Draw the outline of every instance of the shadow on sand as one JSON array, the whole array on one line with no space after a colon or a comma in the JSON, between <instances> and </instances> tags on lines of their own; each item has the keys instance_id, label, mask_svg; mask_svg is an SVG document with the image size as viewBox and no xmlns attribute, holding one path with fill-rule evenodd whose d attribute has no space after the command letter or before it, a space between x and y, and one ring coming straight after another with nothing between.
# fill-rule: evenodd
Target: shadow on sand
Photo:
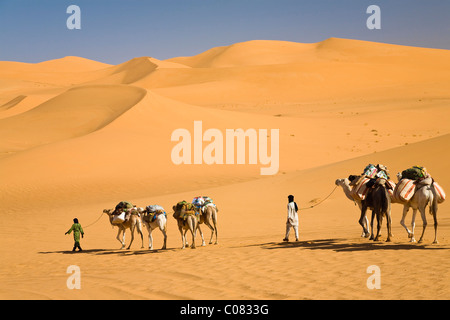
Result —
<instances>
[{"instance_id":1,"label":"shadow on sand","mask_svg":"<svg viewBox=\"0 0 450 320\"><path fill-rule=\"evenodd\" d=\"M279 242L275 242L260 244L248 245L251 246L258 246L265 250L286 249L299 248L313 250L332 250L336 252L349 252L362 251L385 250L439 250L448 249L448 246L444 246L428 244L409 243L383 242L384 241L376 242L368 240L365 243L364 240L348 239L340 238L342 239L324 239L304 241Z\"/></svg>"},{"instance_id":2,"label":"shadow on sand","mask_svg":"<svg viewBox=\"0 0 450 320\"><path fill-rule=\"evenodd\" d=\"M119 249L88 249L80 251L64 250L60 251L56 251L38 252L40 254L82 254L105 255L118 255L122 256L141 255L154 254L172 251L176 251L178 249L172 249L170 248L165 250L159 249L150 250L146 249L135 250Z\"/></svg>"}]
</instances>

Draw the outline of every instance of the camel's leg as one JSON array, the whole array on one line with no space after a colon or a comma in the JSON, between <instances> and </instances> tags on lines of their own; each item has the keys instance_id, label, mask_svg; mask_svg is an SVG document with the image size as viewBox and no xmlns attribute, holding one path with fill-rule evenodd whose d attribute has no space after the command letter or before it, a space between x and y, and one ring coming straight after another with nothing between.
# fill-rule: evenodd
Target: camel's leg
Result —
<instances>
[{"instance_id":1,"label":"camel's leg","mask_svg":"<svg viewBox=\"0 0 450 320\"><path fill-rule=\"evenodd\" d=\"M129 245L127 249L128 250L129 250L134 240L134 232L135 226L131 226L130 228L131 236L131 240Z\"/></svg>"},{"instance_id":2,"label":"camel's leg","mask_svg":"<svg viewBox=\"0 0 450 320\"><path fill-rule=\"evenodd\" d=\"M163 245L161 249L164 250L166 249L167 237L167 232L166 234L167 226L167 221L164 216L160 216L157 220L157 224L164 237L164 241Z\"/></svg>"},{"instance_id":3,"label":"camel's leg","mask_svg":"<svg viewBox=\"0 0 450 320\"><path fill-rule=\"evenodd\" d=\"M142 225L140 221L138 221L137 226L137 230L140 235L141 239L141 249L143 249L144 248L143 235Z\"/></svg>"},{"instance_id":4,"label":"camel's leg","mask_svg":"<svg viewBox=\"0 0 450 320\"><path fill-rule=\"evenodd\" d=\"M434 239L433 244L437 244L438 243L437 236L437 230L438 224L437 219L438 203L436 198L434 196L433 198L430 205L430 213L433 215L434 223L435 236Z\"/></svg>"},{"instance_id":5,"label":"camel's leg","mask_svg":"<svg viewBox=\"0 0 450 320\"><path fill-rule=\"evenodd\" d=\"M205 221L205 225L209 227L211 231L211 235L209 243L210 244L214 243L212 241L212 240L214 236L214 234L215 228L212 227L210 223L210 221ZM217 240L217 237L216 238Z\"/></svg>"},{"instance_id":6,"label":"camel's leg","mask_svg":"<svg viewBox=\"0 0 450 320\"><path fill-rule=\"evenodd\" d=\"M365 234L363 233L364 234L363 237L368 237L368 235L371 231L368 217L367 216L366 214L364 217L364 223L367 230L367 232Z\"/></svg>"},{"instance_id":7,"label":"camel's leg","mask_svg":"<svg viewBox=\"0 0 450 320\"><path fill-rule=\"evenodd\" d=\"M198 224L197 227L198 231L199 230L202 241L202 245L200 246L206 246L203 234L202 230L201 232L200 224Z\"/></svg>"},{"instance_id":8,"label":"camel's leg","mask_svg":"<svg viewBox=\"0 0 450 320\"><path fill-rule=\"evenodd\" d=\"M185 246L187 247L189 246L187 238L187 231L190 229L184 229L184 236Z\"/></svg>"},{"instance_id":9,"label":"camel's leg","mask_svg":"<svg viewBox=\"0 0 450 320\"><path fill-rule=\"evenodd\" d=\"M192 236L192 243L191 248L194 249L196 248L195 242L195 238L198 225L195 224L197 223L190 221L187 223L189 224L189 228L191 232Z\"/></svg>"},{"instance_id":10,"label":"camel's leg","mask_svg":"<svg viewBox=\"0 0 450 320\"><path fill-rule=\"evenodd\" d=\"M388 235L386 241L386 242L390 242L391 241L392 233L391 231L392 227L392 223L390 211L389 210L386 214L387 220L387 229Z\"/></svg>"},{"instance_id":11,"label":"camel's leg","mask_svg":"<svg viewBox=\"0 0 450 320\"><path fill-rule=\"evenodd\" d=\"M214 226L215 238L216 239L215 244L216 246L218 243L218 236L217 223L218 225L217 220L217 211L213 212L212 218Z\"/></svg>"},{"instance_id":12,"label":"camel's leg","mask_svg":"<svg viewBox=\"0 0 450 320\"><path fill-rule=\"evenodd\" d=\"M374 240L375 236L374 235L374 231L373 224L376 216L378 222L378 213L377 215L373 209L372 211L371 221L370 228L370 236L369 240ZM377 231L377 238L379 235L379 228ZM376 239L375 241L377 241Z\"/></svg>"},{"instance_id":13,"label":"camel's leg","mask_svg":"<svg viewBox=\"0 0 450 320\"><path fill-rule=\"evenodd\" d=\"M116 239L121 243L121 249L124 249L125 247L125 229L121 229L120 226L118 232ZM123 232L122 239L120 239L120 235L122 231Z\"/></svg>"},{"instance_id":14,"label":"camel's leg","mask_svg":"<svg viewBox=\"0 0 450 320\"><path fill-rule=\"evenodd\" d=\"M182 241L182 248L180 249L184 249L185 247L185 242L186 244L185 237L185 231L181 228L183 227L179 226L179 230L181 235Z\"/></svg>"},{"instance_id":15,"label":"camel's leg","mask_svg":"<svg viewBox=\"0 0 450 320\"><path fill-rule=\"evenodd\" d=\"M434 225L435 233L435 237L433 243L433 244L437 244L438 243L437 236L437 229L438 225L437 218L437 213L435 213L437 212L433 213Z\"/></svg>"},{"instance_id":16,"label":"camel's leg","mask_svg":"<svg viewBox=\"0 0 450 320\"><path fill-rule=\"evenodd\" d=\"M414 235L415 227L415 220L417 212L417 209L413 209L411 225L411 234L410 238L411 238L410 242L416 242Z\"/></svg>"},{"instance_id":17,"label":"camel's leg","mask_svg":"<svg viewBox=\"0 0 450 320\"><path fill-rule=\"evenodd\" d=\"M149 241L149 250L153 250L153 244L152 229L150 225L149 225L148 229L149 235L148 237Z\"/></svg>"},{"instance_id":18,"label":"camel's leg","mask_svg":"<svg viewBox=\"0 0 450 320\"><path fill-rule=\"evenodd\" d=\"M405 219L409 210L409 208L406 204L403 209L403 213L402 218L400 222L400 224L404 227L408 234L408 238L412 238L413 234L412 233L408 228L405 223Z\"/></svg>"},{"instance_id":19,"label":"camel's leg","mask_svg":"<svg viewBox=\"0 0 450 320\"><path fill-rule=\"evenodd\" d=\"M160 228L161 232L163 233L164 239L163 247L160 249L165 250L166 248L167 239L166 226L162 227L164 228Z\"/></svg>"},{"instance_id":20,"label":"camel's leg","mask_svg":"<svg viewBox=\"0 0 450 320\"><path fill-rule=\"evenodd\" d=\"M364 237L369 237L369 231L367 229L365 224L364 223L365 219L367 220L366 214L367 208L366 206L363 206L361 210L361 215L359 220L359 224L361 225L363 229L363 233ZM367 224L368 226L368 223Z\"/></svg>"},{"instance_id":21,"label":"camel's leg","mask_svg":"<svg viewBox=\"0 0 450 320\"><path fill-rule=\"evenodd\" d=\"M374 239L374 241L379 241L380 233L382 227L382 223L383 217L380 211L376 213L377 223L377 233Z\"/></svg>"},{"instance_id":22,"label":"camel's leg","mask_svg":"<svg viewBox=\"0 0 450 320\"><path fill-rule=\"evenodd\" d=\"M419 240L419 243L421 243L423 242L423 238L427 224L427 222L425 208L421 208L419 209L423 223L423 228L421 236Z\"/></svg>"}]
</instances>

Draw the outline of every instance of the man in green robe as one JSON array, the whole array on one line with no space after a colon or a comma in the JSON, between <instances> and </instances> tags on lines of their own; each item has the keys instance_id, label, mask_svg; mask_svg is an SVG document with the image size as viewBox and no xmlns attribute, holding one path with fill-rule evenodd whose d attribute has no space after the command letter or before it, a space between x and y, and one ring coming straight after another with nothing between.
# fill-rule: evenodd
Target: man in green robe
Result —
<instances>
[{"instance_id":1,"label":"man in green robe","mask_svg":"<svg viewBox=\"0 0 450 320\"><path fill-rule=\"evenodd\" d=\"M80 233L82 238L84 237L84 232L80 223L79 223L77 218L75 218L74 220L73 218L74 223L70 229L65 233L66 235L71 233L73 230L74 242L75 240L74 246L72 251L76 251L76 248L78 248L80 252L82 249L80 245Z\"/></svg>"}]
</instances>

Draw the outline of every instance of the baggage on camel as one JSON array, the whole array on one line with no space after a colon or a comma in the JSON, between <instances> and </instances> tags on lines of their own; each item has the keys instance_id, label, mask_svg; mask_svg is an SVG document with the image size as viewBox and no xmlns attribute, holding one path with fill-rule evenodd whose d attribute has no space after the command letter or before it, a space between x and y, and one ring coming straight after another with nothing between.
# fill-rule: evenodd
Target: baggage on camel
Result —
<instances>
[{"instance_id":1,"label":"baggage on camel","mask_svg":"<svg viewBox=\"0 0 450 320\"><path fill-rule=\"evenodd\" d=\"M200 197L195 197L192 202L197 208L202 210L203 214L204 213L207 207L210 206L214 206L216 209L217 211L217 206L214 204L213 199L207 196L198 196Z\"/></svg>"},{"instance_id":2,"label":"baggage on camel","mask_svg":"<svg viewBox=\"0 0 450 320\"><path fill-rule=\"evenodd\" d=\"M120 224L124 222L125 222L125 211L123 211L119 214L114 215L112 222L112 224Z\"/></svg>"},{"instance_id":3,"label":"baggage on camel","mask_svg":"<svg viewBox=\"0 0 450 320\"><path fill-rule=\"evenodd\" d=\"M434 184L435 191L436 189L437 202L440 203L444 202L446 197L445 191L443 189L438 183L434 181L433 186Z\"/></svg>"},{"instance_id":4,"label":"baggage on camel","mask_svg":"<svg viewBox=\"0 0 450 320\"><path fill-rule=\"evenodd\" d=\"M377 168L372 164L368 164L364 169L362 175L366 176L370 178L374 178L375 177L377 173Z\"/></svg>"},{"instance_id":5,"label":"baggage on camel","mask_svg":"<svg viewBox=\"0 0 450 320\"><path fill-rule=\"evenodd\" d=\"M162 207L158 205L150 205L146 207L146 211L144 212L148 213L144 216L144 220L150 223L151 222L155 221L157 217L161 214L167 215L163 207Z\"/></svg>"},{"instance_id":6,"label":"baggage on camel","mask_svg":"<svg viewBox=\"0 0 450 320\"><path fill-rule=\"evenodd\" d=\"M383 178L387 180L389 180L390 179L389 174L387 167L381 164L377 164L376 166L372 164L368 164L364 169L362 175L367 177L370 178Z\"/></svg>"},{"instance_id":7,"label":"baggage on camel","mask_svg":"<svg viewBox=\"0 0 450 320\"><path fill-rule=\"evenodd\" d=\"M371 179L366 177L361 178L363 179L359 179L359 181L357 181L356 185L354 185L351 191L351 193L352 197L356 200L363 200L365 199L370 188L369 188L367 184Z\"/></svg>"},{"instance_id":8,"label":"baggage on camel","mask_svg":"<svg viewBox=\"0 0 450 320\"><path fill-rule=\"evenodd\" d=\"M115 209L118 210L122 209L123 210L131 209L135 206L129 202L125 201L120 201L122 202L118 202L120 203L116 205Z\"/></svg>"},{"instance_id":9,"label":"baggage on camel","mask_svg":"<svg viewBox=\"0 0 450 320\"><path fill-rule=\"evenodd\" d=\"M427 172L426 168L418 166L414 166L405 170L401 172L402 179L407 178L405 179L416 180L424 179L430 176L429 175Z\"/></svg>"},{"instance_id":10,"label":"baggage on camel","mask_svg":"<svg viewBox=\"0 0 450 320\"><path fill-rule=\"evenodd\" d=\"M129 220L131 214L130 210L134 208L134 205L129 202L125 201L120 201L116 206L114 211L113 212L114 217L112 223L115 224L120 224Z\"/></svg>"},{"instance_id":11,"label":"baggage on camel","mask_svg":"<svg viewBox=\"0 0 450 320\"><path fill-rule=\"evenodd\" d=\"M400 180L396 187L394 191L394 199L399 202L406 202L410 200L413 196L416 190L416 185L414 180L403 178L404 179Z\"/></svg>"},{"instance_id":12,"label":"baggage on camel","mask_svg":"<svg viewBox=\"0 0 450 320\"><path fill-rule=\"evenodd\" d=\"M350 185L353 186L351 190L351 195L356 201L360 201L365 200L368 193L375 183L377 181L380 179L385 179L386 183L385 185L388 192L392 201L394 198L394 190L396 186L394 182L385 178L369 178L366 176L356 176L352 175L348 178L351 182Z\"/></svg>"},{"instance_id":13,"label":"baggage on camel","mask_svg":"<svg viewBox=\"0 0 450 320\"><path fill-rule=\"evenodd\" d=\"M186 220L187 216L191 215L195 215L198 218L199 213L196 209L195 205L191 203L187 202L183 200L183 201L177 203L177 204L174 209L175 213L174 211L173 217L176 219L183 218L181 219Z\"/></svg>"}]
</instances>

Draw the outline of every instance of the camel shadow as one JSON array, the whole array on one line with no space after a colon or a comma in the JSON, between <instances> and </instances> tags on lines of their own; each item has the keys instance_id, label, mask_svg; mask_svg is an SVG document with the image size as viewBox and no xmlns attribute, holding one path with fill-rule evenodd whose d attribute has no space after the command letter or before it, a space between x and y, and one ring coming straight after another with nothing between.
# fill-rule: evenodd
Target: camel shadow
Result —
<instances>
[{"instance_id":1,"label":"camel shadow","mask_svg":"<svg viewBox=\"0 0 450 320\"><path fill-rule=\"evenodd\" d=\"M166 249L155 249L151 250L145 249L135 250L129 249L131 250L123 249L86 249L81 251L63 250L57 251L37 252L40 254L83 254L106 255L119 255L123 256L138 255L155 254L167 252L171 251L175 251L178 249L172 248Z\"/></svg>"},{"instance_id":2,"label":"camel shadow","mask_svg":"<svg viewBox=\"0 0 450 320\"><path fill-rule=\"evenodd\" d=\"M257 245L264 249L269 250L298 248L312 250L331 250L337 252L352 252L363 251L386 250L448 250L447 246L443 246L427 244L407 243L409 244L394 242L376 242L368 240L364 242L353 239L325 239L290 242L274 242Z\"/></svg>"},{"instance_id":3,"label":"camel shadow","mask_svg":"<svg viewBox=\"0 0 450 320\"><path fill-rule=\"evenodd\" d=\"M107 249L84 249L86 250L78 251L67 250L51 251L43 251L37 253L41 254L96 254L103 251L110 251Z\"/></svg>"}]
</instances>

